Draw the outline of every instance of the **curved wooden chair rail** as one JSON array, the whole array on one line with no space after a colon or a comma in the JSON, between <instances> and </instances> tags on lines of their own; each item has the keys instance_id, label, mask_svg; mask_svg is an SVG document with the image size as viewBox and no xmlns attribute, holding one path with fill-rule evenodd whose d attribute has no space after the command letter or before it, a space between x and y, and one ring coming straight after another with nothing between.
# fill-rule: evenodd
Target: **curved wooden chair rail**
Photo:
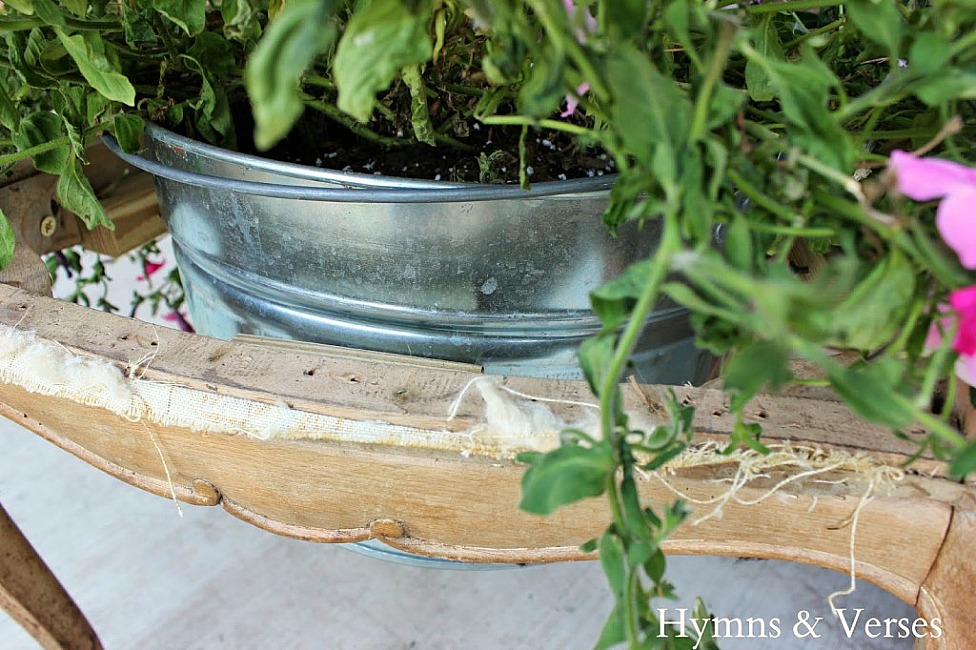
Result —
<instances>
[{"instance_id":1,"label":"curved wooden chair rail","mask_svg":"<svg viewBox=\"0 0 976 650\"><path fill-rule=\"evenodd\" d=\"M109 410L27 390L12 383L0 383L0 413L96 467L144 490L198 505L220 505L230 513L266 530L310 541L343 542L376 539L411 553L474 562L549 562L586 559L578 545L602 532L611 517L601 498L579 503L543 519L518 510L522 468L505 451L450 442L485 424L485 405L476 395L462 400L456 417L448 418L453 402L477 374L468 367L387 356L298 350L186 334L68 304L30 291L44 288L37 258L22 252L17 264L0 275L0 324L35 333L38 341L55 341L73 354L105 361L126 372L142 359L137 381L173 383L199 397L218 395L327 417L337 430L321 432L321 439L256 438L128 419ZM947 480L941 463L922 458L904 478L864 499L870 483L864 474L842 470L785 483L791 469L771 469L741 488L738 501L724 503L721 516L681 527L665 548L671 554L716 554L793 560L850 571L852 528L856 513L855 573L914 605L922 618L941 618L944 636L927 642L934 648L976 648L976 628L970 624L976 576L966 548L976 540L976 503L972 486ZM778 396L761 395L750 404L749 414L763 423L765 440L864 455L882 465L897 466L912 454L912 446L882 429L859 421L828 394L809 389ZM47 647L97 646L97 639L62 589L59 609L42 606L48 596L22 589L25 573L45 575L43 563L20 560L30 547L0 511L0 603ZM728 463L675 469L662 480L653 474L641 478L640 490L648 503L671 502L678 493L695 503L722 494L737 467ZM583 382L505 377L504 384L524 394L561 402L550 406L557 416L573 422L592 396ZM701 439L725 440L734 423L720 391L707 388L672 387L680 399L698 405L695 427ZM390 428L413 431L410 446L348 441L340 435L352 425L381 434ZM625 387L626 408L652 421L654 387ZM58 583L48 575L46 594ZM700 506L693 518L715 506Z\"/></svg>"}]
</instances>

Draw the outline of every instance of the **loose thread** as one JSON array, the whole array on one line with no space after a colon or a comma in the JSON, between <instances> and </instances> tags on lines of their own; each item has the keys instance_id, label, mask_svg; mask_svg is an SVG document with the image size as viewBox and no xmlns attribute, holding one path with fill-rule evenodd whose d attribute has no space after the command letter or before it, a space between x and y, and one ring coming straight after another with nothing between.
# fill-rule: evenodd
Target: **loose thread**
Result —
<instances>
[{"instance_id":1,"label":"loose thread","mask_svg":"<svg viewBox=\"0 0 976 650\"><path fill-rule=\"evenodd\" d=\"M21 317L13 327L15 329L19 329L20 326L26 318L29 313L33 307L33 304L29 304L24 312Z\"/></svg>"},{"instance_id":2,"label":"loose thread","mask_svg":"<svg viewBox=\"0 0 976 650\"><path fill-rule=\"evenodd\" d=\"M151 364L159 353L161 348L158 331L155 325L152 325L156 344L153 351L144 355L135 362L129 362L124 373L126 377L137 380L142 378L148 370ZM138 372L141 368L142 372Z\"/></svg>"},{"instance_id":3,"label":"loose thread","mask_svg":"<svg viewBox=\"0 0 976 650\"><path fill-rule=\"evenodd\" d=\"M875 486L876 476L872 476L867 489L858 504L853 514L851 521L851 532L849 542L849 551L850 569L849 573L850 581L848 588L831 593L827 599L829 605L833 614L839 617L838 610L834 603L835 598L853 594L856 590L856 560L855 555L856 535L860 514L863 509L873 498L872 493Z\"/></svg>"},{"instance_id":4,"label":"loose thread","mask_svg":"<svg viewBox=\"0 0 976 650\"><path fill-rule=\"evenodd\" d=\"M532 401L539 402L562 404L589 408L599 410L599 405L593 403L555 398L549 398L527 394L502 384L496 376L480 375L474 377L468 381L453 401L448 412L447 420L451 421L457 416L464 397L470 388L480 381L487 381L495 385L495 387L515 396Z\"/></svg>"},{"instance_id":5,"label":"loose thread","mask_svg":"<svg viewBox=\"0 0 976 650\"><path fill-rule=\"evenodd\" d=\"M143 424L158 454L162 464L167 481L171 496L176 506L178 514L180 518L184 517L183 511L175 490L175 486L171 474L169 467L162 450L157 440L155 435L149 427L143 421Z\"/></svg>"},{"instance_id":6,"label":"loose thread","mask_svg":"<svg viewBox=\"0 0 976 650\"><path fill-rule=\"evenodd\" d=\"M495 378L486 376L476 376L470 379L454 399L448 412L447 420L450 421L456 417L461 405L463 399L469 389L477 382L481 380L490 379L496 382Z\"/></svg>"}]
</instances>

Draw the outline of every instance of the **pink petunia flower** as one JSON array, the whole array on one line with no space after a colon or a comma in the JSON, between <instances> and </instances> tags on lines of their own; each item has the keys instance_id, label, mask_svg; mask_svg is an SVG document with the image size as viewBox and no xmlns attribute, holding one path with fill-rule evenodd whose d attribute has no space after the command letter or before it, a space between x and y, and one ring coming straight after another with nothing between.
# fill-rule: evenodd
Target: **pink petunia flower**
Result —
<instances>
[{"instance_id":1,"label":"pink petunia flower","mask_svg":"<svg viewBox=\"0 0 976 650\"><path fill-rule=\"evenodd\" d=\"M945 160L919 158L903 151L896 150L891 154L889 168L895 173L897 189L912 200L923 201L941 198L936 217L936 224L942 239L958 254L961 264L968 269L976 269L976 169Z\"/></svg>"},{"instance_id":2,"label":"pink petunia flower","mask_svg":"<svg viewBox=\"0 0 976 650\"><path fill-rule=\"evenodd\" d=\"M956 336L953 342L953 349L965 356L976 356L976 285L956 290L950 293L950 304L958 317L958 327Z\"/></svg>"},{"instance_id":3,"label":"pink petunia flower","mask_svg":"<svg viewBox=\"0 0 976 650\"><path fill-rule=\"evenodd\" d=\"M157 272L166 265L166 261L154 262L147 260L145 264L145 276L141 275L137 276L137 280L143 281Z\"/></svg>"},{"instance_id":4,"label":"pink petunia flower","mask_svg":"<svg viewBox=\"0 0 976 650\"><path fill-rule=\"evenodd\" d=\"M577 41L581 44L585 42L590 34L594 33L598 27L597 21L587 9L580 10L575 4L573 0L563 0L563 5L566 12L572 22L576 21L577 12L581 12L583 16L583 26L576 31L576 35Z\"/></svg>"},{"instance_id":5,"label":"pink petunia flower","mask_svg":"<svg viewBox=\"0 0 976 650\"><path fill-rule=\"evenodd\" d=\"M581 44L585 43L589 36L598 29L598 23L588 9L577 7L572 0L563 0L563 6L571 22L576 22L578 13L583 15L583 26L576 29L576 39ZM574 114L579 104L579 97L588 92L590 86L588 82L582 82L575 90L575 94L571 93L565 96L566 109L560 113L560 117L568 117Z\"/></svg>"},{"instance_id":6,"label":"pink petunia flower","mask_svg":"<svg viewBox=\"0 0 976 650\"><path fill-rule=\"evenodd\" d=\"M175 322L179 329L184 332L194 333L196 331L184 315L178 311L175 310L163 316L163 319L170 322Z\"/></svg>"},{"instance_id":7,"label":"pink petunia flower","mask_svg":"<svg viewBox=\"0 0 976 650\"><path fill-rule=\"evenodd\" d=\"M567 94L565 98L566 105L566 109L560 113L560 117L569 117L576 111L579 101L578 97L589 91L589 82L582 82L576 89L575 94Z\"/></svg>"},{"instance_id":8,"label":"pink petunia flower","mask_svg":"<svg viewBox=\"0 0 976 650\"><path fill-rule=\"evenodd\" d=\"M960 355L955 367L955 373L971 386L976 386L976 284L950 292L949 305L940 305L937 320L930 329L924 347L931 349L939 347L943 339L942 334L950 330L955 320L957 329L951 347Z\"/></svg>"}]
</instances>

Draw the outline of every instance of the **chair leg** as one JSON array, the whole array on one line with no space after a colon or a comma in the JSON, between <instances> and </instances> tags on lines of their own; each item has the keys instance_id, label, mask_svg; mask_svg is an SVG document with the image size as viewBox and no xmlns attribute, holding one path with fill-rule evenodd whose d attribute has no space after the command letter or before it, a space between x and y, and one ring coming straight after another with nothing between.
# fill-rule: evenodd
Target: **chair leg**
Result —
<instances>
[{"instance_id":1,"label":"chair leg","mask_svg":"<svg viewBox=\"0 0 976 650\"><path fill-rule=\"evenodd\" d=\"M0 607L7 612L45 649L101 649L101 643L90 624L60 583L20 531L4 509L0 505Z\"/></svg>"}]
</instances>

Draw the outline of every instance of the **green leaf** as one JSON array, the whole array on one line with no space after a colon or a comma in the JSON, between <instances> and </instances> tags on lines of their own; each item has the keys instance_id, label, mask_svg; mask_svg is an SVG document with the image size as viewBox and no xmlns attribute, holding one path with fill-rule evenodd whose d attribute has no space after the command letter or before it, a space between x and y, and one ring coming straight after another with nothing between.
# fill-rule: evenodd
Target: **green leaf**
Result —
<instances>
[{"instance_id":1,"label":"green leaf","mask_svg":"<svg viewBox=\"0 0 976 650\"><path fill-rule=\"evenodd\" d=\"M146 125L145 121L141 116L130 114L120 114L114 117L114 134L122 150L127 153L137 153L141 148L141 137Z\"/></svg>"},{"instance_id":2,"label":"green leaf","mask_svg":"<svg viewBox=\"0 0 976 650\"><path fill-rule=\"evenodd\" d=\"M427 93L419 65L411 65L403 67L402 76L411 93L411 121L415 137L420 142L435 146L434 127L430 119L427 101Z\"/></svg>"},{"instance_id":3,"label":"green leaf","mask_svg":"<svg viewBox=\"0 0 976 650\"><path fill-rule=\"evenodd\" d=\"M771 341L757 340L739 349L726 366L724 376L724 389L732 395L730 405L732 411L738 411L764 386L769 385L774 391L792 379L790 368L790 349Z\"/></svg>"},{"instance_id":4,"label":"green leaf","mask_svg":"<svg viewBox=\"0 0 976 650\"><path fill-rule=\"evenodd\" d=\"M33 0L8 0L5 4L11 7L22 14L27 15L34 15Z\"/></svg>"},{"instance_id":5,"label":"green leaf","mask_svg":"<svg viewBox=\"0 0 976 650\"><path fill-rule=\"evenodd\" d=\"M82 17L86 15L89 3L85 0L60 0L60 2L64 7L77 16Z\"/></svg>"},{"instance_id":6,"label":"green leaf","mask_svg":"<svg viewBox=\"0 0 976 650\"><path fill-rule=\"evenodd\" d=\"M58 115L48 112L37 112L22 120L18 130L12 133L12 139L20 151L25 151L51 142L64 136L63 121ZM36 169L43 172L54 174L60 173L67 163L70 155L70 147L67 143L53 149L32 155L32 160Z\"/></svg>"},{"instance_id":7,"label":"green leaf","mask_svg":"<svg viewBox=\"0 0 976 650\"><path fill-rule=\"evenodd\" d=\"M10 223L0 208L0 269L4 268L9 265L13 258L15 246L15 234Z\"/></svg>"},{"instance_id":8,"label":"green leaf","mask_svg":"<svg viewBox=\"0 0 976 650\"><path fill-rule=\"evenodd\" d=\"M604 4L606 15L605 24L613 27L616 32L615 36L628 39L641 33L645 26L648 12L650 5L646 0L613 0ZM589 9L584 8L586 3L578 3L584 5L577 11L588 11Z\"/></svg>"},{"instance_id":9,"label":"green leaf","mask_svg":"<svg viewBox=\"0 0 976 650\"><path fill-rule=\"evenodd\" d=\"M61 26L65 26L65 20L63 15L57 5L51 0L33 0L33 6L35 15L49 25Z\"/></svg>"},{"instance_id":10,"label":"green leaf","mask_svg":"<svg viewBox=\"0 0 976 650\"><path fill-rule=\"evenodd\" d=\"M775 14L764 15L750 30L754 48L765 59L785 60L776 25L779 16ZM756 101L770 101L776 97L776 88L766 70L759 62L753 59L748 59L745 69L745 77L746 85L750 98Z\"/></svg>"},{"instance_id":11,"label":"green leaf","mask_svg":"<svg viewBox=\"0 0 976 650\"><path fill-rule=\"evenodd\" d=\"M956 68L948 68L930 74L913 88L915 93L928 106L938 106L951 100L958 99L967 100L976 99L976 74L968 73Z\"/></svg>"},{"instance_id":12,"label":"green leaf","mask_svg":"<svg viewBox=\"0 0 976 650\"><path fill-rule=\"evenodd\" d=\"M131 106L135 105L135 89L126 77L112 68L105 54L104 42L96 32L88 31L69 37L61 28L55 28L58 38L77 65L81 73L93 88L107 98Z\"/></svg>"},{"instance_id":13,"label":"green leaf","mask_svg":"<svg viewBox=\"0 0 976 650\"><path fill-rule=\"evenodd\" d=\"M849 19L865 37L885 47L892 58L897 59L899 55L900 44L905 32L905 25L898 7L898 0L849 0L845 5Z\"/></svg>"},{"instance_id":14,"label":"green leaf","mask_svg":"<svg viewBox=\"0 0 976 650\"><path fill-rule=\"evenodd\" d=\"M635 570L642 565L651 559L658 550L656 543L652 541L632 541L628 548L627 557L627 562L629 570Z\"/></svg>"},{"instance_id":15,"label":"green leaf","mask_svg":"<svg viewBox=\"0 0 976 650\"><path fill-rule=\"evenodd\" d=\"M740 412L739 413L728 444L723 451L723 453L731 453L741 447L746 447L763 454L767 454L771 451L760 442L762 431L761 425L757 423L745 423Z\"/></svg>"},{"instance_id":16,"label":"green leaf","mask_svg":"<svg viewBox=\"0 0 976 650\"><path fill-rule=\"evenodd\" d=\"M664 553L659 548L655 548L654 552L644 563L644 569L650 579L654 582L660 582L664 576L666 568L666 558Z\"/></svg>"},{"instance_id":17,"label":"green leaf","mask_svg":"<svg viewBox=\"0 0 976 650\"><path fill-rule=\"evenodd\" d=\"M577 353L581 368L594 394L599 395L602 390L604 380L609 370L609 366L614 352L615 344L615 337L609 334L592 336L582 343Z\"/></svg>"},{"instance_id":18,"label":"green leaf","mask_svg":"<svg viewBox=\"0 0 976 650\"><path fill-rule=\"evenodd\" d=\"M607 620L595 645L595 650L605 650L617 646L626 640L625 616L622 604L617 604L612 611Z\"/></svg>"},{"instance_id":19,"label":"green leaf","mask_svg":"<svg viewBox=\"0 0 976 650\"><path fill-rule=\"evenodd\" d=\"M692 611L692 618L702 622L707 622L702 626L703 630L702 634L698 637L694 646L696 650L719 650L719 647L714 638L714 632L715 626L714 621L707 608L705 603L700 597L696 597Z\"/></svg>"},{"instance_id":20,"label":"green leaf","mask_svg":"<svg viewBox=\"0 0 976 650\"><path fill-rule=\"evenodd\" d=\"M566 55L560 50L551 55L552 64L542 66L532 66L528 73L528 77L520 90L518 97L518 109L520 113L539 118L546 117L552 114L566 95L566 82L564 78L565 67L563 63Z\"/></svg>"},{"instance_id":21,"label":"green leaf","mask_svg":"<svg viewBox=\"0 0 976 650\"><path fill-rule=\"evenodd\" d=\"M181 28L190 36L200 33L205 27L207 0L154 0L152 4L156 10Z\"/></svg>"},{"instance_id":22,"label":"green leaf","mask_svg":"<svg viewBox=\"0 0 976 650\"><path fill-rule=\"evenodd\" d=\"M368 121L376 103L376 93L387 88L404 66L426 63L432 55L432 44L427 32L430 16L425 13L414 13L400 0L372 0L352 16L338 45L333 66L334 75L339 92L337 107L363 122Z\"/></svg>"},{"instance_id":23,"label":"green leaf","mask_svg":"<svg viewBox=\"0 0 976 650\"><path fill-rule=\"evenodd\" d=\"M711 101L706 128L712 130L728 123L738 114L747 97L746 91L734 88L724 83L718 83L715 87Z\"/></svg>"},{"instance_id":24,"label":"green leaf","mask_svg":"<svg viewBox=\"0 0 976 650\"><path fill-rule=\"evenodd\" d=\"M689 241L698 242L707 242L712 239L714 230L713 218L715 207L715 203L709 199L704 186L705 181L704 176L705 166L702 162L702 157L699 148L691 148L686 154L685 162L680 179L683 203L683 230Z\"/></svg>"},{"instance_id":25,"label":"green leaf","mask_svg":"<svg viewBox=\"0 0 976 650\"><path fill-rule=\"evenodd\" d=\"M20 120L21 116L20 111L14 104L10 98L10 92L5 79L0 75L0 124L8 129L12 132L16 132L19 128Z\"/></svg>"},{"instance_id":26,"label":"green leaf","mask_svg":"<svg viewBox=\"0 0 976 650\"><path fill-rule=\"evenodd\" d=\"M607 79L614 101L611 112L611 123L615 126L628 149L646 168L653 168L656 155L661 160L679 160L683 154L683 145L687 140L692 108L691 104L678 90L674 80L661 74L641 51L629 44L623 44L611 53L607 61ZM656 170L668 175L656 180L664 186L673 185L677 175L659 163Z\"/></svg>"},{"instance_id":27,"label":"green leaf","mask_svg":"<svg viewBox=\"0 0 976 650\"><path fill-rule=\"evenodd\" d=\"M330 19L336 7L336 0L290 0L266 31L252 55L245 70L245 82L255 120L254 140L258 148L265 151L286 135L303 112L299 82L302 75L314 58L328 49L335 38L335 28Z\"/></svg>"},{"instance_id":28,"label":"green leaf","mask_svg":"<svg viewBox=\"0 0 976 650\"><path fill-rule=\"evenodd\" d=\"M916 273L911 263L904 254L895 249L872 269L865 279L861 281L841 304L834 311L834 324L841 335L844 346L857 350L873 350L881 346L898 334L903 323L903 318L911 303L915 292Z\"/></svg>"},{"instance_id":29,"label":"green leaf","mask_svg":"<svg viewBox=\"0 0 976 650\"><path fill-rule=\"evenodd\" d=\"M150 46L156 43L158 39L154 28L144 12L129 6L130 5L124 2L120 4L122 23L124 30L125 42L131 47L135 49L146 46Z\"/></svg>"},{"instance_id":30,"label":"green leaf","mask_svg":"<svg viewBox=\"0 0 976 650\"><path fill-rule=\"evenodd\" d=\"M737 268L747 271L753 270L756 261L751 232L748 220L741 215L737 214L728 225L725 231L724 249L729 262Z\"/></svg>"},{"instance_id":31,"label":"green leaf","mask_svg":"<svg viewBox=\"0 0 976 650\"><path fill-rule=\"evenodd\" d=\"M629 266L616 278L602 285L590 293L590 301L593 309L603 324L604 331L612 331L624 324L627 320L634 305L648 283L653 267L653 260L645 259Z\"/></svg>"},{"instance_id":32,"label":"green leaf","mask_svg":"<svg viewBox=\"0 0 976 650\"><path fill-rule=\"evenodd\" d=\"M623 515L628 524L629 531L632 537L645 541L650 541L650 531L644 519L636 483L632 475L625 474L620 482L620 496Z\"/></svg>"},{"instance_id":33,"label":"green leaf","mask_svg":"<svg viewBox=\"0 0 976 650\"><path fill-rule=\"evenodd\" d=\"M944 67L948 62L951 55L951 46L940 33L932 31L924 31L918 35L909 52L909 60L912 71L927 74L938 71Z\"/></svg>"},{"instance_id":34,"label":"green leaf","mask_svg":"<svg viewBox=\"0 0 976 650\"><path fill-rule=\"evenodd\" d=\"M226 38L243 42L257 39L261 33L261 24L259 20L259 4L248 0L222 0L220 7L223 23L223 33Z\"/></svg>"},{"instance_id":35,"label":"green leaf","mask_svg":"<svg viewBox=\"0 0 976 650\"><path fill-rule=\"evenodd\" d=\"M858 152L852 149L847 134L834 118L827 102L833 88L841 84L831 69L818 57L816 52L807 47L799 60L792 62L749 58L763 66L776 89L786 117L796 125L792 136L798 145L814 156L836 168L846 170L852 168Z\"/></svg>"},{"instance_id":36,"label":"green leaf","mask_svg":"<svg viewBox=\"0 0 976 650\"><path fill-rule=\"evenodd\" d=\"M956 457L953 461L950 468L950 474L955 477L961 478L965 476L976 469L976 440L968 444Z\"/></svg>"},{"instance_id":37,"label":"green leaf","mask_svg":"<svg viewBox=\"0 0 976 650\"><path fill-rule=\"evenodd\" d=\"M598 546L600 561L611 592L618 601L623 598L626 587L626 579L627 569L625 561L623 541L608 529L601 538Z\"/></svg>"},{"instance_id":38,"label":"green leaf","mask_svg":"<svg viewBox=\"0 0 976 650\"><path fill-rule=\"evenodd\" d=\"M114 231L114 224L108 217L82 170L80 161L72 155L60 174L56 188L56 193L59 203L64 207L79 216L90 230L100 225Z\"/></svg>"},{"instance_id":39,"label":"green leaf","mask_svg":"<svg viewBox=\"0 0 976 650\"><path fill-rule=\"evenodd\" d=\"M211 142L233 146L233 122L226 93L222 85L211 81L209 67L204 66L201 62L188 55L184 55L180 57L186 67L198 73L201 79L201 88L199 97L187 103L195 110L194 125L202 136Z\"/></svg>"},{"instance_id":40,"label":"green leaf","mask_svg":"<svg viewBox=\"0 0 976 650\"><path fill-rule=\"evenodd\" d=\"M36 28L27 33L21 32L10 33L6 35L7 46L6 50L10 63L27 84L34 88L43 89L56 87L58 83L51 75L44 70L41 61L41 54L49 41L45 37L42 29Z\"/></svg>"},{"instance_id":41,"label":"green leaf","mask_svg":"<svg viewBox=\"0 0 976 650\"><path fill-rule=\"evenodd\" d=\"M566 445L546 453L530 452L519 454L518 461L532 465L523 476L520 508L528 513L548 515L558 508L587 498L598 496L604 492L615 467L609 444L604 442L590 448L577 445Z\"/></svg>"},{"instance_id":42,"label":"green leaf","mask_svg":"<svg viewBox=\"0 0 976 650\"><path fill-rule=\"evenodd\" d=\"M904 366L904 362L891 357L881 357L870 363L857 366L844 367L832 362L826 366L829 381L834 389L853 411L866 420L888 426L894 429L903 429L913 422L913 412L906 398L899 393Z\"/></svg>"},{"instance_id":43,"label":"green leaf","mask_svg":"<svg viewBox=\"0 0 976 650\"><path fill-rule=\"evenodd\" d=\"M236 75L239 65L234 54L239 51L234 45L218 34L210 32L204 32L194 38L192 46L187 50L187 54L198 62L206 62L207 77L213 80L220 80L226 78L232 78Z\"/></svg>"},{"instance_id":44,"label":"green leaf","mask_svg":"<svg viewBox=\"0 0 976 650\"><path fill-rule=\"evenodd\" d=\"M644 471L654 471L665 465L668 462L682 453L688 447L683 443L678 443L655 455L654 458L643 466Z\"/></svg>"}]
</instances>

